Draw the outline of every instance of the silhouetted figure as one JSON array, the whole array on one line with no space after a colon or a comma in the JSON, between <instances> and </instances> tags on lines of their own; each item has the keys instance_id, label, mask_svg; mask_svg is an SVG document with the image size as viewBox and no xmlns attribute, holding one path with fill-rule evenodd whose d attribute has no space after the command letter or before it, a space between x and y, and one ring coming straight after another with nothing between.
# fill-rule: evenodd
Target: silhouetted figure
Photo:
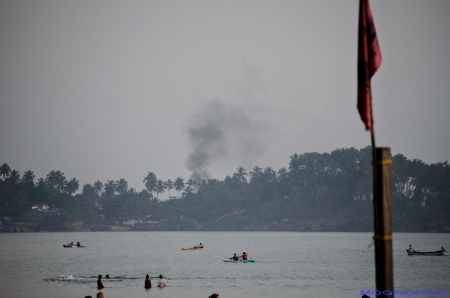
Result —
<instances>
[{"instance_id":1,"label":"silhouetted figure","mask_svg":"<svg viewBox=\"0 0 450 298\"><path fill-rule=\"evenodd\" d=\"M99 275L98 277L97 284L97 288L99 289L103 289L104 287L104 285L102 279L102 275Z\"/></svg>"},{"instance_id":2,"label":"silhouetted figure","mask_svg":"<svg viewBox=\"0 0 450 298\"><path fill-rule=\"evenodd\" d=\"M147 273L145 283L145 289L150 289L151 287L151 279L150 281L149 276Z\"/></svg>"}]
</instances>

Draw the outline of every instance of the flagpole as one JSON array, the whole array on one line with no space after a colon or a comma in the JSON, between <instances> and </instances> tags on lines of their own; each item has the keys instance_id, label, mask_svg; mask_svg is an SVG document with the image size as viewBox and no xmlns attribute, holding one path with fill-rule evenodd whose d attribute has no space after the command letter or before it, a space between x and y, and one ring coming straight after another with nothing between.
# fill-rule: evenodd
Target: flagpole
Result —
<instances>
[{"instance_id":1,"label":"flagpole","mask_svg":"<svg viewBox=\"0 0 450 298\"><path fill-rule=\"evenodd\" d=\"M373 109L372 98L372 94L371 81L369 81L369 85L370 103L370 108L371 126L371 140L372 148L373 162L375 162L376 155L375 154L376 142L375 137L374 120Z\"/></svg>"}]
</instances>

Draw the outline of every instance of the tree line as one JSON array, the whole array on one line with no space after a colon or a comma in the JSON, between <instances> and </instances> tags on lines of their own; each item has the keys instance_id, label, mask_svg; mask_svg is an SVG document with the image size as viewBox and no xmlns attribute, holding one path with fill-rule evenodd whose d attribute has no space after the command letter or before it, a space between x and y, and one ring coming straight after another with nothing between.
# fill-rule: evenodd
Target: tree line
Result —
<instances>
[{"instance_id":1,"label":"tree line","mask_svg":"<svg viewBox=\"0 0 450 298\"><path fill-rule=\"evenodd\" d=\"M350 148L336 149L329 153L320 153L314 152L292 155L288 165L277 170L256 166L250 170L240 167L222 180L210 179L201 181L185 180L181 177L164 181L157 179L155 172L149 172L143 179L144 188L139 192L129 187L125 179L103 181L97 181L83 185L80 193L76 194L80 186L76 178L67 179L62 171L56 170L50 171L45 178L36 178L32 170L28 170L21 174L4 163L0 166L0 215L22 216L28 213L32 205L40 202L44 202L57 209L62 216L95 217L104 213L106 221L118 221L128 218L145 219L170 219L190 218L205 223L212 223L230 214L242 213L248 223L267 223L288 219L292 222L303 222L326 217L343 218L363 216L368 217L372 215L372 185L371 146L360 149ZM430 164L426 164L420 160L408 158L400 153L392 156L392 176L394 224L402 221L409 222L408 218L425 222L430 219L444 221L450 224L450 169L447 161ZM161 195L167 193L169 200L160 200Z\"/></svg>"}]
</instances>

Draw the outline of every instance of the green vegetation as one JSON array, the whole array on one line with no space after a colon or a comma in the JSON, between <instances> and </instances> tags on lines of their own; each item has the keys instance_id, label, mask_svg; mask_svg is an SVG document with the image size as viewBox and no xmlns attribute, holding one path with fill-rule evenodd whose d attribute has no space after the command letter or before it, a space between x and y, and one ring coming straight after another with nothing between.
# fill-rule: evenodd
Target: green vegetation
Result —
<instances>
[{"instance_id":1,"label":"green vegetation","mask_svg":"<svg viewBox=\"0 0 450 298\"><path fill-rule=\"evenodd\" d=\"M288 167L277 170L255 166L250 172L239 166L234 173L222 180L210 179L197 182L179 177L174 180L162 181L151 171L143 180L144 189L139 192L129 187L127 181L123 179L82 185L81 194L74 194L80 189L77 178L67 180L62 171L52 171L44 178L37 179L32 171L26 171L21 178L19 171L13 170L4 162L0 167L0 215L19 218L23 221L30 217L32 205L44 202L57 211L60 218L78 218L113 225L125 219L155 221L166 220L165 229L188 230L259 230L372 231L372 185L371 146L358 150L354 148L337 149L329 153L308 153L291 155ZM404 155L398 154L392 157L393 221L394 231L450 232L450 169L447 161L428 165L419 160L409 160ZM168 196L170 200L159 200Z\"/></svg>"}]
</instances>

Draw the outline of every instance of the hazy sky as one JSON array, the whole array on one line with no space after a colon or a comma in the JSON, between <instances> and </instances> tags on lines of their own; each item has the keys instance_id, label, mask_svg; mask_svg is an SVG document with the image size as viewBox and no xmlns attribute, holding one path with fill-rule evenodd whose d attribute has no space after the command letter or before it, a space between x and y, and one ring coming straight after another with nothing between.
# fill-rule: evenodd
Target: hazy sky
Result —
<instances>
[{"instance_id":1,"label":"hazy sky","mask_svg":"<svg viewBox=\"0 0 450 298\"><path fill-rule=\"evenodd\" d=\"M7 163L22 174L27 170L33 170L37 177L44 177L52 170L61 170L69 180L75 176L82 184L124 178L139 191L144 188L143 179L151 170L160 179L189 178L194 170L218 179L234 173L237 167L243 166L249 171L256 165L276 169L287 166L293 153L329 152L337 148L362 148L370 144L370 133L366 132L356 109L358 0L287 1L212 0L110 1L66 1L58 0L8 1L0 0L0 163ZM450 0L372 0L371 5L383 57L382 65L372 80L377 146L389 146L394 154L399 153L431 163L450 159Z\"/></svg>"}]
</instances>

